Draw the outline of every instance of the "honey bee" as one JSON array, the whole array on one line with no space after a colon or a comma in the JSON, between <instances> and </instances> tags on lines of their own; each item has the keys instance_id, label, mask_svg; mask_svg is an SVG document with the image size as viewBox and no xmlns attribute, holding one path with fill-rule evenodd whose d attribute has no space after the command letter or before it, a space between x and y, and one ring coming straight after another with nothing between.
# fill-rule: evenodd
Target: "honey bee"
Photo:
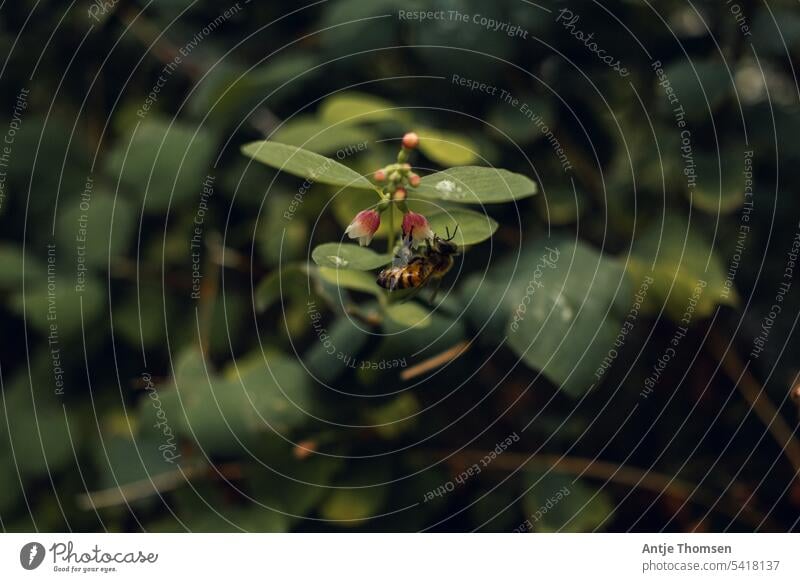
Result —
<instances>
[{"instance_id":1,"label":"honey bee","mask_svg":"<svg viewBox=\"0 0 800 582\"><path fill-rule=\"evenodd\" d=\"M425 247L420 251L413 251L411 245L412 241L410 237L405 238L402 245L395 255L392 265L382 270L378 275L376 281L378 285L390 291L408 289L419 289L425 286L430 280L437 280L437 285L454 264L454 257L458 252L458 246L452 242L457 230L457 226L451 237L447 231L447 238L441 238L436 235L431 239L425 240Z\"/></svg>"}]
</instances>

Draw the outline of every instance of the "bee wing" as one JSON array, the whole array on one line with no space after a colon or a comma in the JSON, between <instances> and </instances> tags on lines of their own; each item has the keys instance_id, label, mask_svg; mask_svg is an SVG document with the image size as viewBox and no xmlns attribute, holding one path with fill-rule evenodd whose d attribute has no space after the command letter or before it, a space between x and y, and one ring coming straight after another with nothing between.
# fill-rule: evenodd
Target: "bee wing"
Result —
<instances>
[{"instance_id":1,"label":"bee wing","mask_svg":"<svg viewBox=\"0 0 800 582\"><path fill-rule=\"evenodd\" d=\"M396 252L392 264L393 267L403 267L409 264L410 260L414 255L412 248L412 239L408 237L403 239L403 242Z\"/></svg>"}]
</instances>

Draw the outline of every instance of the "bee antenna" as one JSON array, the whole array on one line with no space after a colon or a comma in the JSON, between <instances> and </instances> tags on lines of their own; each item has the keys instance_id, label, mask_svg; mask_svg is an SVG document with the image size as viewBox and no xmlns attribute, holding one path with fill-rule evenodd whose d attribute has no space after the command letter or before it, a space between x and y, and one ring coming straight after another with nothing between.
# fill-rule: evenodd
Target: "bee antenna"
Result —
<instances>
[{"instance_id":1,"label":"bee antenna","mask_svg":"<svg viewBox=\"0 0 800 582\"><path fill-rule=\"evenodd\" d=\"M448 237L448 238L444 239L449 242L450 241L454 239L458 230L459 225L457 223L456 226L451 236L449 232L449 228L447 226L446 229L446 233Z\"/></svg>"}]
</instances>

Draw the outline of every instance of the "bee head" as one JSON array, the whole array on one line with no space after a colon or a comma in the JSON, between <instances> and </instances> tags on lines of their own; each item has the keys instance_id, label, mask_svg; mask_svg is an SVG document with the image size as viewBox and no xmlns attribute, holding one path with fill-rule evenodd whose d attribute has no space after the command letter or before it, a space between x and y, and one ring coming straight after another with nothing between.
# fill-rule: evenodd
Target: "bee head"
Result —
<instances>
[{"instance_id":1,"label":"bee head","mask_svg":"<svg viewBox=\"0 0 800 582\"><path fill-rule=\"evenodd\" d=\"M452 242L458 230L458 226L457 225L452 235L449 232L449 228L446 227L447 238L441 238L436 236L434 240L435 245L440 252L446 254L456 254L458 251L458 245Z\"/></svg>"}]
</instances>

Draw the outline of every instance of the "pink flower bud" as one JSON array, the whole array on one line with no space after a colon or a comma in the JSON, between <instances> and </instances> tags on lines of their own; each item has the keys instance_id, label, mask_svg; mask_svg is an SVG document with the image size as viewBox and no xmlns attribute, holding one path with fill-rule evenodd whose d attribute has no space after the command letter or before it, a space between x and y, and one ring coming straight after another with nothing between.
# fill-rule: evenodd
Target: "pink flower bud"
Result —
<instances>
[{"instance_id":1,"label":"pink flower bud","mask_svg":"<svg viewBox=\"0 0 800 582\"><path fill-rule=\"evenodd\" d=\"M409 177L409 184L413 187L418 187L420 183L421 180L419 175L415 174L412 173Z\"/></svg>"},{"instance_id":2,"label":"pink flower bud","mask_svg":"<svg viewBox=\"0 0 800 582\"><path fill-rule=\"evenodd\" d=\"M401 201L406 199L407 193L405 189L401 187L398 187L395 191L393 197L394 200Z\"/></svg>"},{"instance_id":3,"label":"pink flower bud","mask_svg":"<svg viewBox=\"0 0 800 582\"><path fill-rule=\"evenodd\" d=\"M410 211L404 215L402 226L402 230L404 237L411 237L414 243L418 243L425 240L434 238L434 234L427 220L423 215Z\"/></svg>"},{"instance_id":4,"label":"pink flower bud","mask_svg":"<svg viewBox=\"0 0 800 582\"><path fill-rule=\"evenodd\" d=\"M413 132L409 132L404 135L402 139L402 146L408 149L412 149L416 148L419 142L419 135Z\"/></svg>"},{"instance_id":5,"label":"pink flower bud","mask_svg":"<svg viewBox=\"0 0 800 582\"><path fill-rule=\"evenodd\" d=\"M358 239L360 246L365 246L369 244L380 225L380 214L374 209L360 211L347 228L345 232L350 239Z\"/></svg>"},{"instance_id":6,"label":"pink flower bud","mask_svg":"<svg viewBox=\"0 0 800 582\"><path fill-rule=\"evenodd\" d=\"M382 182L386 180L386 173L385 171L381 169L382 170L377 170L374 174L374 180L378 182Z\"/></svg>"}]
</instances>

